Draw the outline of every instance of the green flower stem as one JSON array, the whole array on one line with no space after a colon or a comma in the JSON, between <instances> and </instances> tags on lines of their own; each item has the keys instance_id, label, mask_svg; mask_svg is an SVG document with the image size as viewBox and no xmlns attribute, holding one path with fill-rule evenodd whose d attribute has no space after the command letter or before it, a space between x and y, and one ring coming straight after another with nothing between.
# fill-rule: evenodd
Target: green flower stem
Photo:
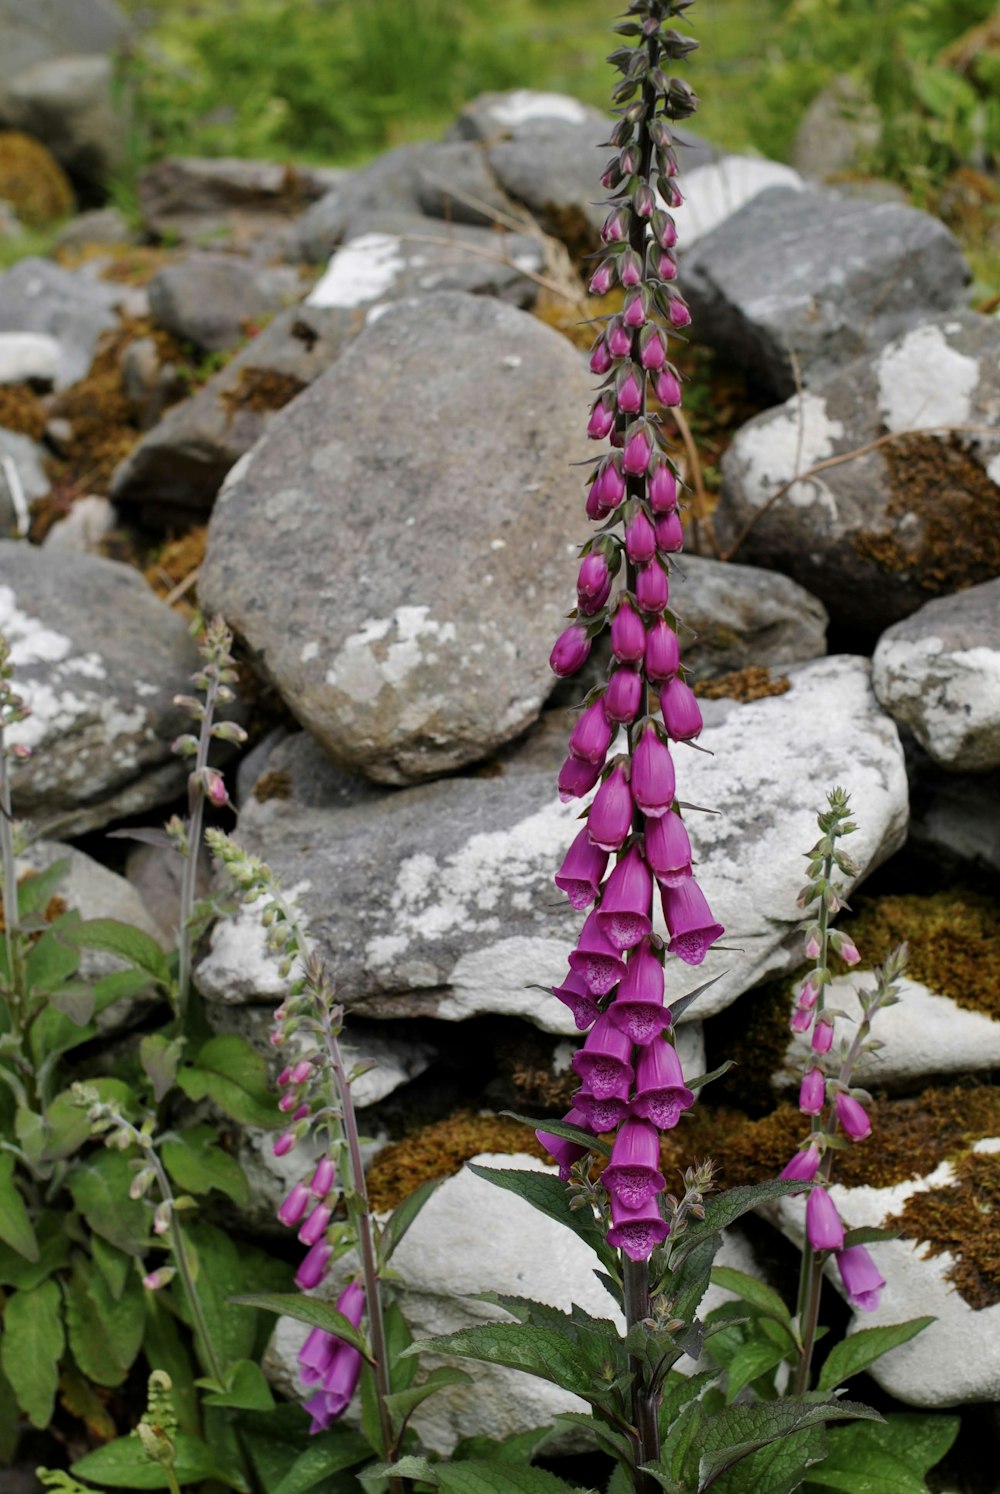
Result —
<instances>
[{"instance_id":1,"label":"green flower stem","mask_svg":"<svg viewBox=\"0 0 1000 1494\"><path fill-rule=\"evenodd\" d=\"M654 1494L660 1487L652 1476L641 1471L644 1465L655 1463L660 1455L656 1397L647 1384L643 1363L639 1358L631 1357L632 1386L632 1413L634 1425L633 1442L636 1466L633 1478L634 1494ZM626 1331L630 1331L649 1317L649 1267L646 1261L633 1262L623 1254L623 1272Z\"/></svg>"},{"instance_id":2,"label":"green flower stem","mask_svg":"<svg viewBox=\"0 0 1000 1494\"><path fill-rule=\"evenodd\" d=\"M18 912L16 867L13 838L13 820L8 757L4 737L2 720L0 720L0 864L2 862L4 934L10 980L9 1003L14 1034L21 1038L23 1025L23 975Z\"/></svg>"},{"instance_id":3,"label":"green flower stem","mask_svg":"<svg viewBox=\"0 0 1000 1494\"><path fill-rule=\"evenodd\" d=\"M192 939L190 925L196 899L197 871L203 829L205 796L199 775L208 764L208 755L212 738L212 727L218 692L217 669L210 672L203 715L201 719L197 757L190 779L190 810L187 831L187 853L184 863L181 882L178 945L177 1016L178 1028L183 1022L190 996L192 959Z\"/></svg>"}]
</instances>

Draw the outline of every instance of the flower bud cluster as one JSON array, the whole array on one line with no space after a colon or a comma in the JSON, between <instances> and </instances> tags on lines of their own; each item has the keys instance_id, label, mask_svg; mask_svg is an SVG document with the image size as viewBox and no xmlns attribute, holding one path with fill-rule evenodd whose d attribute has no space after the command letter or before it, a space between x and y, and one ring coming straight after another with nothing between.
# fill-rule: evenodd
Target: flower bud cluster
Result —
<instances>
[{"instance_id":1,"label":"flower bud cluster","mask_svg":"<svg viewBox=\"0 0 1000 1494\"><path fill-rule=\"evenodd\" d=\"M617 114L602 182L613 193L601 235L604 249L590 283L595 295L621 288L621 311L605 319L591 352L590 369L602 380L586 425L590 439L610 443L589 474L586 514L602 527L583 547L573 619L553 648L550 663L556 675L571 676L582 667L598 634L609 628L613 661L607 681L587 696L573 730L558 786L563 802L597 791L555 881L577 910L590 909L562 986L553 991L588 1035L572 1064L582 1083L566 1121L587 1132L618 1131L603 1180L612 1197L609 1241L635 1260L645 1259L670 1231L659 1200L666 1185L659 1167L659 1137L693 1101L670 1037L671 1013L665 1002L664 961L668 952L695 966L722 932L692 874L691 844L677 801L672 744L693 741L702 729L701 713L680 661L676 617L669 608L671 563L683 544L677 472L666 446L659 410L681 403L680 375L669 359L669 340L691 317L676 285L676 228L670 210L680 204L673 122L692 114L697 102L688 85L663 70L697 45L667 25L691 0L634 0L618 30L628 41L609 59L623 76L614 93ZM547 1133L538 1133L566 1175L585 1148ZM665 942L653 930L653 896L659 897L668 934ZM612 751L623 730L625 750Z\"/></svg>"},{"instance_id":2,"label":"flower bud cluster","mask_svg":"<svg viewBox=\"0 0 1000 1494\"><path fill-rule=\"evenodd\" d=\"M174 740L171 748L178 756L193 760L189 781L189 795L192 805L199 801L207 801L218 807L229 806L230 800L222 774L207 763L211 740L218 740L239 746L247 741L247 732L235 721L215 722L215 714L218 706L231 704L236 697L232 686L239 680L232 652L232 634L221 617L216 617L206 624L198 646L203 665L192 677L193 686L204 698L194 695L176 695L173 704L185 711L199 728L198 734L184 733Z\"/></svg>"}]
</instances>

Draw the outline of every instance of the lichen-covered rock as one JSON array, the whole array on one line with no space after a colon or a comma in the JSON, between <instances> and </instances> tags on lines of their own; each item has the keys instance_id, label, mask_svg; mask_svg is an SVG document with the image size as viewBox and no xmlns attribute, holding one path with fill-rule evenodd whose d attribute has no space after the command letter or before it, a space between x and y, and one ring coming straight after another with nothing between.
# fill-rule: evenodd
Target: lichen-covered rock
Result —
<instances>
[{"instance_id":1,"label":"lichen-covered rock","mask_svg":"<svg viewBox=\"0 0 1000 1494\"><path fill-rule=\"evenodd\" d=\"M114 97L114 63L109 55L92 54L75 56L63 55L47 59L9 79L0 99L0 116L7 124L42 141L89 200L100 200L110 184L109 175L124 162L126 135L125 122L116 111Z\"/></svg>"},{"instance_id":2,"label":"lichen-covered rock","mask_svg":"<svg viewBox=\"0 0 1000 1494\"><path fill-rule=\"evenodd\" d=\"M56 823L60 834L78 834L169 800L184 786L185 770L169 746L187 720L173 703L174 694L186 690L199 659L183 618L159 602L134 568L98 557L44 550L13 542L0 542L0 629L11 647L16 689L31 708L31 716L9 730L9 740L32 748L32 757L15 771L13 785L14 811L22 817Z\"/></svg>"},{"instance_id":3,"label":"lichen-covered rock","mask_svg":"<svg viewBox=\"0 0 1000 1494\"><path fill-rule=\"evenodd\" d=\"M590 376L570 343L527 315L492 299L449 293L406 300L368 326L330 369L286 410L226 483L213 514L199 589L204 606L222 612L259 658L289 706L335 760L378 781L400 784L447 772L488 755L536 719L553 684L547 657L575 583L575 546L565 539L579 519L579 475L568 465L578 453L576 422L590 395Z\"/></svg>"},{"instance_id":4,"label":"lichen-covered rock","mask_svg":"<svg viewBox=\"0 0 1000 1494\"><path fill-rule=\"evenodd\" d=\"M881 635L873 660L873 684L882 704L900 724L909 728L933 760L946 769L983 772L1000 767L1000 577L931 602Z\"/></svg>"},{"instance_id":5,"label":"lichen-covered rock","mask_svg":"<svg viewBox=\"0 0 1000 1494\"><path fill-rule=\"evenodd\" d=\"M726 550L739 542L738 559L785 571L823 601L833 618L873 635L914 611L933 596L987 580L1000 573L1000 457L988 435L1000 409L1000 328L996 320L965 311L925 321L881 349L748 422L738 433L722 461L723 490L714 518L717 536ZM796 482L797 475L840 455L846 459ZM872 445L886 431L900 438Z\"/></svg>"},{"instance_id":6,"label":"lichen-covered rock","mask_svg":"<svg viewBox=\"0 0 1000 1494\"><path fill-rule=\"evenodd\" d=\"M281 302L275 275L237 256L203 253L190 255L175 264L167 265L156 274L148 286L151 315L162 328L206 351L220 351L236 347L248 334L256 319L273 313Z\"/></svg>"},{"instance_id":7,"label":"lichen-covered rock","mask_svg":"<svg viewBox=\"0 0 1000 1494\"><path fill-rule=\"evenodd\" d=\"M826 653L827 610L817 599L779 572L686 554L671 581L671 602L686 628L694 630L689 644L685 635L684 662L697 678L758 666L768 668L813 659Z\"/></svg>"},{"instance_id":8,"label":"lichen-covered rock","mask_svg":"<svg viewBox=\"0 0 1000 1494\"><path fill-rule=\"evenodd\" d=\"M22 260L0 275L0 332L31 332L51 336L59 344L60 356L54 375L55 388L63 389L83 378L90 368L100 334L116 327L117 323L113 308L122 301L124 288L103 283L80 271L70 271L49 260L33 257Z\"/></svg>"},{"instance_id":9,"label":"lichen-covered rock","mask_svg":"<svg viewBox=\"0 0 1000 1494\"><path fill-rule=\"evenodd\" d=\"M756 384L783 400L796 391L796 364L806 384L883 343L917 321L960 305L970 276L955 238L937 218L897 204L854 201L823 190L803 192L775 186L759 194L698 242L685 258L684 291L691 308L697 337L748 369Z\"/></svg>"}]
</instances>

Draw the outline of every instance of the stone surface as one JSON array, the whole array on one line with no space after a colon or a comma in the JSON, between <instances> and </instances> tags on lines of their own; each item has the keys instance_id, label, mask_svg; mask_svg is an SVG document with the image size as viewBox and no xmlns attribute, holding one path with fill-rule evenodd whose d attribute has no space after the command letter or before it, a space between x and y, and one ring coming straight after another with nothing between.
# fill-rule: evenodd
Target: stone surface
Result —
<instances>
[{"instance_id":1,"label":"stone surface","mask_svg":"<svg viewBox=\"0 0 1000 1494\"><path fill-rule=\"evenodd\" d=\"M823 600L833 618L874 635L915 610L933 595L987 580L1000 572L1000 460L994 435L1000 404L1000 326L996 319L962 312L926 321L885 346L875 357L865 357L742 427L722 460L723 490L713 521L720 544L729 549L745 533L737 558L786 572ZM867 447L887 431L901 436L801 480L790 481L820 462ZM775 493L791 481L789 490L776 500Z\"/></svg>"},{"instance_id":2,"label":"stone surface","mask_svg":"<svg viewBox=\"0 0 1000 1494\"><path fill-rule=\"evenodd\" d=\"M960 775L925 764L915 773L911 762L910 775L913 809L911 832L914 843L929 849L945 860L965 862L1000 874L1000 773L973 776Z\"/></svg>"},{"instance_id":3,"label":"stone surface","mask_svg":"<svg viewBox=\"0 0 1000 1494\"><path fill-rule=\"evenodd\" d=\"M109 176L123 163L126 129L113 104L114 64L109 55L53 56L8 79L0 95L0 120L43 141L74 181L82 195L98 201L108 185Z\"/></svg>"},{"instance_id":4,"label":"stone surface","mask_svg":"<svg viewBox=\"0 0 1000 1494\"><path fill-rule=\"evenodd\" d=\"M98 554L102 541L117 523L117 515L109 499L96 495L89 495L75 500L66 516L56 521L46 533L42 542L42 548L51 551Z\"/></svg>"},{"instance_id":5,"label":"stone surface","mask_svg":"<svg viewBox=\"0 0 1000 1494\"><path fill-rule=\"evenodd\" d=\"M22 260L0 275L0 332L27 332L41 334L55 339L61 350L54 381L57 389L62 389L82 378L89 369L99 336L117 325L113 309L122 299L122 288L105 284L80 273L71 272L49 260L31 258Z\"/></svg>"},{"instance_id":6,"label":"stone surface","mask_svg":"<svg viewBox=\"0 0 1000 1494\"><path fill-rule=\"evenodd\" d=\"M394 1255L393 1263L403 1282L402 1309L415 1338L432 1337L493 1320L510 1321L507 1314L489 1304L473 1300L475 1294L489 1291L531 1298L566 1311L575 1303L594 1316L623 1323L615 1303L594 1275L594 1254L573 1232L541 1215L519 1197L496 1187L467 1169L445 1180L426 1203ZM577 1397L524 1372L463 1359L460 1364L472 1383L448 1387L434 1396L417 1413L413 1421L424 1445L446 1455L463 1436L477 1434L501 1439L549 1422L558 1412L587 1409ZM285 1317L278 1322L265 1361L265 1371L280 1390L296 1395L295 1359L308 1330ZM745 1239L733 1231L726 1234L717 1262L751 1272L756 1269ZM526 1154L483 1154L473 1159L476 1165L555 1172ZM703 1301L703 1313L720 1304L727 1294L712 1286ZM679 1368L693 1368L687 1360Z\"/></svg>"},{"instance_id":7,"label":"stone surface","mask_svg":"<svg viewBox=\"0 0 1000 1494\"><path fill-rule=\"evenodd\" d=\"M578 517L578 479L568 464L578 454L578 411L586 406L591 381L571 344L529 316L493 300L450 293L400 302L393 315L370 324L336 364L284 413L224 487L214 511L200 585L203 606L223 612L266 669L291 708L335 760L376 780L396 784L446 772L487 755L536 719L553 682L546 660L575 580L575 546L565 541ZM294 592L272 579L296 575ZM407 503L386 502L389 484Z\"/></svg>"},{"instance_id":8,"label":"stone surface","mask_svg":"<svg viewBox=\"0 0 1000 1494\"><path fill-rule=\"evenodd\" d=\"M4 43L0 58L0 80L10 79L48 58L85 54L110 53L123 39L126 32L126 20L112 0L0 0L0 23Z\"/></svg>"},{"instance_id":9,"label":"stone surface","mask_svg":"<svg viewBox=\"0 0 1000 1494\"><path fill-rule=\"evenodd\" d=\"M774 186L801 191L805 185L798 172L783 164L755 156L723 155L716 160L705 160L705 148L699 145L693 158L687 149L680 153L680 180L684 201L679 208L671 210L678 232L678 250L681 255L762 192Z\"/></svg>"},{"instance_id":10,"label":"stone surface","mask_svg":"<svg viewBox=\"0 0 1000 1494\"><path fill-rule=\"evenodd\" d=\"M184 861L172 846L137 843L130 850L126 859L125 878L142 902L159 933L161 940L170 948L177 942L182 877ZM207 849L203 844L199 853L195 892L197 900L210 894L212 886L212 865ZM155 831L161 831L159 825L149 827Z\"/></svg>"},{"instance_id":11,"label":"stone surface","mask_svg":"<svg viewBox=\"0 0 1000 1494\"><path fill-rule=\"evenodd\" d=\"M61 354L60 344L52 337L42 333L9 331L0 333L0 384L7 385L24 383L53 384L58 374Z\"/></svg>"},{"instance_id":12,"label":"stone surface","mask_svg":"<svg viewBox=\"0 0 1000 1494\"><path fill-rule=\"evenodd\" d=\"M416 199L421 211L431 217L488 227L500 222L509 226L512 217L516 220L523 216L499 184L489 165L485 150L475 141L456 140L439 143L416 163Z\"/></svg>"},{"instance_id":13,"label":"stone surface","mask_svg":"<svg viewBox=\"0 0 1000 1494\"><path fill-rule=\"evenodd\" d=\"M16 687L33 713L9 731L9 740L31 746L33 756L14 772L14 807L19 816L42 820L61 834L78 834L170 800L184 785L184 767L170 752L170 743L187 721L173 704L173 695L186 689L199 660L184 619L160 603L134 568L97 557L54 553L7 541L0 544L0 629L11 644Z\"/></svg>"},{"instance_id":14,"label":"stone surface","mask_svg":"<svg viewBox=\"0 0 1000 1494\"><path fill-rule=\"evenodd\" d=\"M137 236L124 215L116 207L102 207L88 210L78 214L60 229L55 240L55 248L77 249L94 244L112 246L128 245L136 242Z\"/></svg>"},{"instance_id":15,"label":"stone surface","mask_svg":"<svg viewBox=\"0 0 1000 1494\"><path fill-rule=\"evenodd\" d=\"M358 217L385 212L420 214L420 165L433 153L433 147L415 144L401 146L380 155L368 166L344 176L299 218L295 230L299 254L306 262L317 264L326 261L343 240L355 233Z\"/></svg>"},{"instance_id":16,"label":"stone surface","mask_svg":"<svg viewBox=\"0 0 1000 1494\"><path fill-rule=\"evenodd\" d=\"M776 186L760 193L699 242L685 258L684 292L692 310L695 336L751 371L758 386L783 400L796 390L793 355L806 385L868 350L877 348L916 321L962 304L969 274L956 240L937 218L896 204L851 201L826 190L803 193Z\"/></svg>"},{"instance_id":17,"label":"stone surface","mask_svg":"<svg viewBox=\"0 0 1000 1494\"><path fill-rule=\"evenodd\" d=\"M277 289L262 272L241 258L231 255L193 253L177 263L166 266L155 275L149 286L150 310L157 324L206 352L233 349L244 339L255 321L277 309L280 299Z\"/></svg>"},{"instance_id":18,"label":"stone surface","mask_svg":"<svg viewBox=\"0 0 1000 1494\"><path fill-rule=\"evenodd\" d=\"M873 683L881 703L899 723L909 728L932 759L941 766L955 770L982 772L1000 767L1000 578L935 600L882 634L873 659Z\"/></svg>"},{"instance_id":19,"label":"stone surface","mask_svg":"<svg viewBox=\"0 0 1000 1494\"><path fill-rule=\"evenodd\" d=\"M326 805L286 798L250 799L242 811L240 832L247 849L267 860L285 887L299 896L304 921L348 1009L378 1017L429 1016L455 1021L489 1012L523 1017L550 1032L575 1032L568 1011L535 987L560 983L583 919L553 892L551 881L576 830L579 804L559 804L553 779L567 739L541 731L526 746L524 767L508 758L500 775L459 777L352 805L334 794ZM688 815L701 882L718 919L727 925L726 951L713 952L697 971L672 962L668 975L671 1000L713 976L721 977L691 1010L693 1018L712 1016L765 977L799 966L804 913L794 904L801 882L801 852L815 840L815 818L827 790L851 763L851 792L859 827L850 849L865 874L902 844L906 826L906 777L897 731L870 691L867 660L841 656L792 667L789 692L743 705L730 701L706 702L705 752L677 753L678 793L684 802L717 808L719 815ZM197 983L211 1002L265 1002L281 990L251 906L213 932L211 951L198 966Z\"/></svg>"},{"instance_id":20,"label":"stone surface","mask_svg":"<svg viewBox=\"0 0 1000 1494\"><path fill-rule=\"evenodd\" d=\"M29 515L24 511L27 505L49 493L51 484L43 466L46 453L43 448L26 436L0 428L0 537L7 538L15 534L27 532ZM16 469L15 482L19 481L25 504L19 505L12 495L11 478L5 470L9 461Z\"/></svg>"},{"instance_id":21,"label":"stone surface","mask_svg":"<svg viewBox=\"0 0 1000 1494\"><path fill-rule=\"evenodd\" d=\"M871 1252L887 1284L876 1311L854 1313L852 1330L889 1325L931 1314L936 1320L915 1338L879 1358L869 1370L879 1385L905 1403L930 1410L1000 1399L1000 1304L974 1310L944 1276L955 1257L946 1252L928 1259L923 1242L902 1238L880 1242ZM847 1228L881 1227L901 1211L909 1197L926 1190L950 1187L957 1179L952 1163L945 1161L926 1176L885 1188L864 1187L846 1188L835 1183L829 1189ZM782 1199L775 1205L772 1216L791 1239L800 1244L805 1211L802 1199ZM974 1143L973 1152L1000 1151L1000 1140L988 1138ZM834 1271L830 1277L839 1288L839 1277Z\"/></svg>"},{"instance_id":22,"label":"stone surface","mask_svg":"<svg viewBox=\"0 0 1000 1494\"><path fill-rule=\"evenodd\" d=\"M835 78L818 93L804 114L796 132L792 147L791 159L795 168L805 176L824 180L842 173L856 173L871 157L880 140L882 125L878 109L864 88L848 74Z\"/></svg>"},{"instance_id":23,"label":"stone surface","mask_svg":"<svg viewBox=\"0 0 1000 1494\"><path fill-rule=\"evenodd\" d=\"M293 248L296 215L332 190L348 174L340 168L232 158L169 157L146 167L138 176L137 190L144 221L151 233L186 241L223 241L252 250L256 247Z\"/></svg>"},{"instance_id":24,"label":"stone surface","mask_svg":"<svg viewBox=\"0 0 1000 1494\"><path fill-rule=\"evenodd\" d=\"M676 566L671 581L671 604L695 636L690 642L684 635L684 662L699 679L752 666L777 667L818 657L826 653L827 612L816 598L778 572L685 554Z\"/></svg>"}]
</instances>

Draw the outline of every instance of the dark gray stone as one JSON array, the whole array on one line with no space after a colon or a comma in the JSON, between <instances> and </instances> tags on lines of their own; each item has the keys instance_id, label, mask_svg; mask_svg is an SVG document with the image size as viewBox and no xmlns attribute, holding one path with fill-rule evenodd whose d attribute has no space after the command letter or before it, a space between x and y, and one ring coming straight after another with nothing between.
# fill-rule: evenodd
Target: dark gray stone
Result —
<instances>
[{"instance_id":1,"label":"dark gray stone","mask_svg":"<svg viewBox=\"0 0 1000 1494\"><path fill-rule=\"evenodd\" d=\"M405 145L380 155L370 165L348 175L302 215L296 226L296 238L301 258L310 263L321 263L327 260L340 243L353 232L358 216L380 212L420 213L418 167L431 154L427 145Z\"/></svg>"},{"instance_id":2,"label":"dark gray stone","mask_svg":"<svg viewBox=\"0 0 1000 1494\"><path fill-rule=\"evenodd\" d=\"M515 205L498 184L483 147L474 141L451 141L438 144L419 159L416 165L417 186L416 197L421 211L430 217L488 227L498 222L510 228L510 219L522 217Z\"/></svg>"},{"instance_id":3,"label":"dark gray stone","mask_svg":"<svg viewBox=\"0 0 1000 1494\"><path fill-rule=\"evenodd\" d=\"M160 326L205 351L220 351L234 348L244 339L255 320L276 310L281 301L276 285L268 275L245 260L232 255L191 254L180 262L164 267L153 278L149 286L150 311Z\"/></svg>"},{"instance_id":4,"label":"dark gray stone","mask_svg":"<svg viewBox=\"0 0 1000 1494\"><path fill-rule=\"evenodd\" d=\"M26 132L43 141L86 198L100 200L114 171L122 165L126 133L125 121L116 113L113 103L113 62L109 55L59 56L43 61L10 79L0 95L0 118L8 127Z\"/></svg>"},{"instance_id":5,"label":"dark gray stone","mask_svg":"<svg viewBox=\"0 0 1000 1494\"><path fill-rule=\"evenodd\" d=\"M693 313L695 336L752 372L759 387L783 400L796 390L793 356L807 385L866 351L877 348L917 321L962 304L970 275L955 238L941 222L927 214L891 203L858 202L827 191L799 192L776 187L763 192L696 244L684 261L683 290Z\"/></svg>"},{"instance_id":6,"label":"dark gray stone","mask_svg":"<svg viewBox=\"0 0 1000 1494\"><path fill-rule=\"evenodd\" d=\"M57 234L54 245L59 248L77 249L94 244L112 246L128 245L137 242L137 235L121 212L113 207L92 209L74 216Z\"/></svg>"},{"instance_id":7,"label":"dark gray stone","mask_svg":"<svg viewBox=\"0 0 1000 1494\"><path fill-rule=\"evenodd\" d=\"M222 611L251 647L295 714L339 764L379 781L398 784L445 772L490 754L536 719L553 683L546 659L574 589L576 547L565 539L579 523L579 478L569 464L579 453L579 415L591 393L584 361L566 340L526 314L494 300L454 292L403 301L369 325L329 371L283 413L224 487L213 514L199 591L205 607Z\"/></svg>"},{"instance_id":8,"label":"dark gray stone","mask_svg":"<svg viewBox=\"0 0 1000 1494\"><path fill-rule=\"evenodd\" d=\"M173 703L174 695L190 689L190 677L200 661L183 618L160 602L134 568L98 557L40 549L6 541L0 544L0 630L11 645L15 688L31 708L31 716L8 730L8 740L31 746L32 757L14 770L14 812L44 822L49 834L75 835L168 801L184 787L186 769L169 748L174 737L187 727L187 717Z\"/></svg>"},{"instance_id":9,"label":"dark gray stone","mask_svg":"<svg viewBox=\"0 0 1000 1494\"><path fill-rule=\"evenodd\" d=\"M866 356L743 426L722 461L723 487L713 523L725 551L742 537L737 558L786 572L824 602L833 618L874 636L936 595L988 580L1000 571L1000 460L993 432L1000 407L1000 324L993 318L958 312L925 321L872 356ZM864 448L888 432L901 436L793 484L786 494L774 499L782 486L822 461Z\"/></svg>"},{"instance_id":10,"label":"dark gray stone","mask_svg":"<svg viewBox=\"0 0 1000 1494\"><path fill-rule=\"evenodd\" d=\"M821 602L779 572L684 554L672 570L671 604L692 636L682 629L683 660L697 678L706 678L756 665L775 668L823 656L826 651L827 613Z\"/></svg>"},{"instance_id":11,"label":"dark gray stone","mask_svg":"<svg viewBox=\"0 0 1000 1494\"><path fill-rule=\"evenodd\" d=\"M151 233L172 236L184 241L218 239L252 248L258 240L279 243L293 240L295 216L329 192L347 173L340 168L227 158L170 157L146 167L139 175L137 189L144 220Z\"/></svg>"},{"instance_id":12,"label":"dark gray stone","mask_svg":"<svg viewBox=\"0 0 1000 1494\"><path fill-rule=\"evenodd\" d=\"M934 762L955 771L987 772L1000 767L1000 582L999 578L930 602L882 634L873 657L873 684L881 702L898 723L911 731Z\"/></svg>"},{"instance_id":13,"label":"dark gray stone","mask_svg":"<svg viewBox=\"0 0 1000 1494\"><path fill-rule=\"evenodd\" d=\"M113 308L123 300L122 288L103 283L83 273L70 271L46 259L28 257L0 275L0 331L22 331L43 333L53 337L61 346L61 359L55 382L56 389L65 388L83 377L89 370L100 335L118 325Z\"/></svg>"},{"instance_id":14,"label":"dark gray stone","mask_svg":"<svg viewBox=\"0 0 1000 1494\"><path fill-rule=\"evenodd\" d=\"M39 63L52 58L111 52L123 40L126 33L126 20L112 0L0 0L0 31L3 37L3 47L0 51L0 80L10 79Z\"/></svg>"}]
</instances>

